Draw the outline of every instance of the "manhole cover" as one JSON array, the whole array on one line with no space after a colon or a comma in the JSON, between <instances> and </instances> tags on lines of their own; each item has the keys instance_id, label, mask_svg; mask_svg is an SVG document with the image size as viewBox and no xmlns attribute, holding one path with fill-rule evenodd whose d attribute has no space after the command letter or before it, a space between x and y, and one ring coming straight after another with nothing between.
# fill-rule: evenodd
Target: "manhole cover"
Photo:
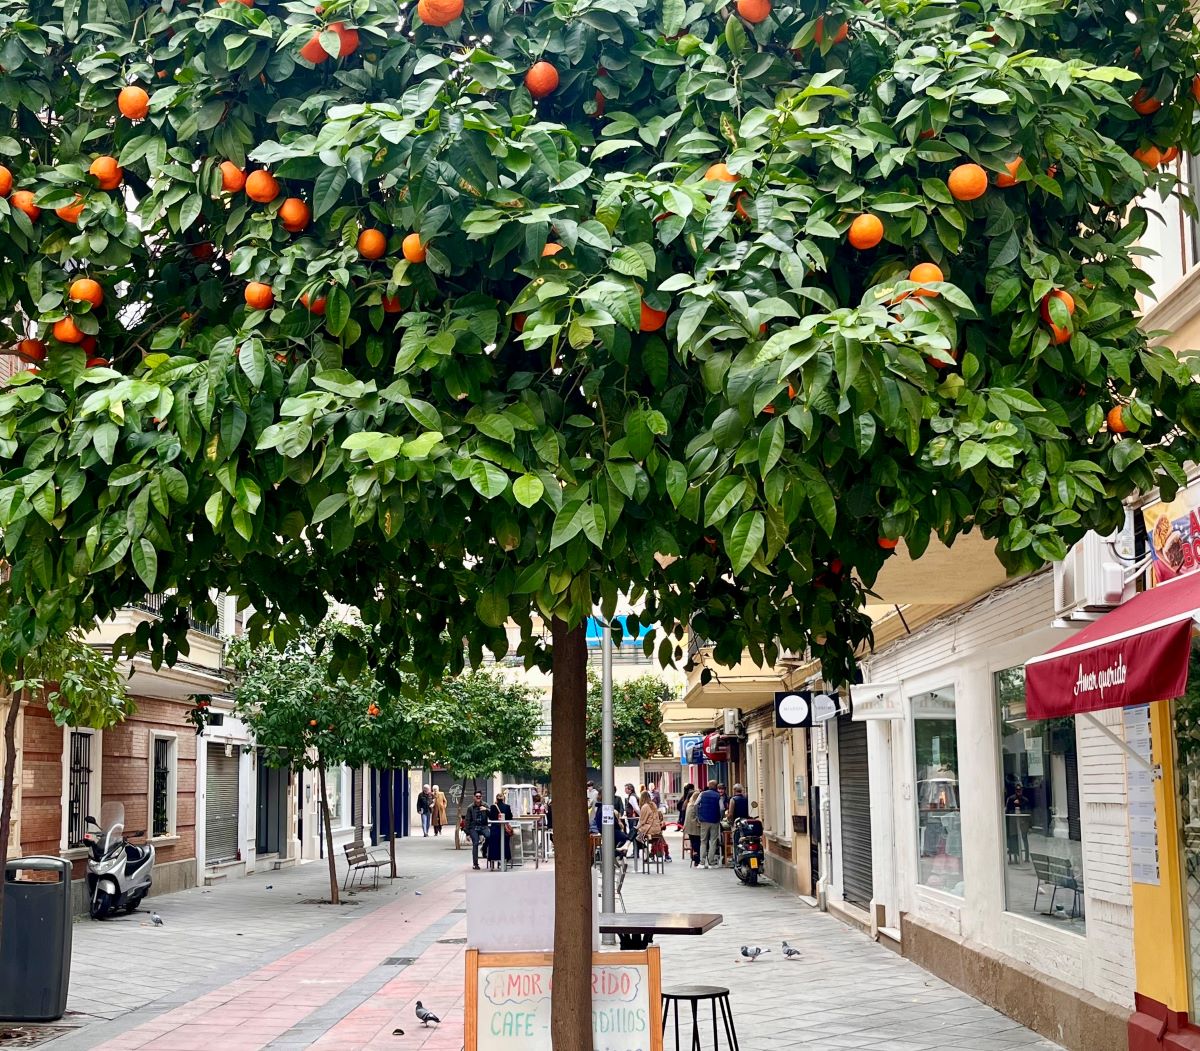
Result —
<instances>
[{"instance_id":1,"label":"manhole cover","mask_svg":"<svg viewBox=\"0 0 1200 1051\"><path fill-rule=\"evenodd\" d=\"M392 957L384 960L383 963L384 966L407 966L416 963L416 957Z\"/></svg>"},{"instance_id":2,"label":"manhole cover","mask_svg":"<svg viewBox=\"0 0 1200 1051\"><path fill-rule=\"evenodd\" d=\"M0 1047L6 1048L27 1047L32 1047L53 1039L65 1033L72 1031L72 1027L62 1026L12 1026L0 1025Z\"/></svg>"},{"instance_id":3,"label":"manhole cover","mask_svg":"<svg viewBox=\"0 0 1200 1051\"><path fill-rule=\"evenodd\" d=\"M462 944L466 944L467 940L466 938L447 938L445 939L439 939L437 944L446 944L451 945Z\"/></svg>"}]
</instances>

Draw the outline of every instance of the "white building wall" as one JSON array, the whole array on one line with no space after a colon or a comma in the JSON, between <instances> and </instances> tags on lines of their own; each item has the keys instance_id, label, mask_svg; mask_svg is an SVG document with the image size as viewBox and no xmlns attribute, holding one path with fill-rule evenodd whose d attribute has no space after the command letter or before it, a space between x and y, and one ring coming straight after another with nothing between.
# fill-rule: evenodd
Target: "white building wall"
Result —
<instances>
[{"instance_id":1,"label":"white building wall","mask_svg":"<svg viewBox=\"0 0 1200 1051\"><path fill-rule=\"evenodd\" d=\"M1086 933L1081 936L1005 911L1003 803L998 720L993 673L1020 664L1071 636L1076 629L1053 628L1053 574L1046 572L997 591L970 609L941 619L896 642L864 664L863 677L870 682L900 682L904 715L868 733L872 776L875 903L885 905L887 925L898 925L902 911L926 926L1006 954L1033 969L1065 981L1121 1006L1131 1006L1134 987L1129 837L1125 808L1125 760L1120 748L1085 720L1077 720L1080 802L1084 860ZM965 897L918 885L914 745L910 699L921 692L951 687L956 693ZM1103 715L1104 721L1120 735L1120 712Z\"/></svg>"}]
</instances>

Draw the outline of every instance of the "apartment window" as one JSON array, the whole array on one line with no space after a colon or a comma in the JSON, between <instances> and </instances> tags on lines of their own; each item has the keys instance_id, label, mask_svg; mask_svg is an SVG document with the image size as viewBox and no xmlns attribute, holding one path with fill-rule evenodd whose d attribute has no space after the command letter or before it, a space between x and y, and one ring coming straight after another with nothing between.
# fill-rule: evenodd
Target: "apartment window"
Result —
<instances>
[{"instance_id":1,"label":"apartment window","mask_svg":"<svg viewBox=\"0 0 1200 1051\"><path fill-rule=\"evenodd\" d=\"M99 799L99 769L101 744L99 734L89 729L73 729L68 731L66 743L66 815L65 846L70 849L83 847L88 815L96 816L95 809Z\"/></svg>"},{"instance_id":2,"label":"apartment window","mask_svg":"<svg viewBox=\"0 0 1200 1051\"><path fill-rule=\"evenodd\" d=\"M952 686L921 694L913 698L917 814L918 820L918 878L920 884L960 896L964 893L963 841L959 793L960 784L955 703L955 693Z\"/></svg>"},{"instance_id":3,"label":"apartment window","mask_svg":"<svg viewBox=\"0 0 1200 1051\"><path fill-rule=\"evenodd\" d=\"M340 828L342 813L343 780L345 773L345 767L338 767L326 773L326 788L331 826Z\"/></svg>"},{"instance_id":4,"label":"apartment window","mask_svg":"<svg viewBox=\"0 0 1200 1051\"><path fill-rule=\"evenodd\" d=\"M175 826L177 767L177 740L174 735L152 734L151 739L151 794L150 803L152 837L165 837L175 835Z\"/></svg>"},{"instance_id":5,"label":"apartment window","mask_svg":"<svg viewBox=\"0 0 1200 1051\"><path fill-rule=\"evenodd\" d=\"M1083 899L1084 883L1075 722L1073 717L1034 721L1026 719L1024 667L1015 667L995 673L994 682L999 714L1001 761L1001 795L1005 840L1005 884L1006 910L1082 933L1084 928Z\"/></svg>"}]
</instances>

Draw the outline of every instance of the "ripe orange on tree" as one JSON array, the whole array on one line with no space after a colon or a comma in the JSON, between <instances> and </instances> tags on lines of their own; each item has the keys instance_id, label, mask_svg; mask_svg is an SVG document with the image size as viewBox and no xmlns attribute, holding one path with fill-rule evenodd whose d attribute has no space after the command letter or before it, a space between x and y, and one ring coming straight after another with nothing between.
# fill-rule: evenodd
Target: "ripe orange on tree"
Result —
<instances>
[{"instance_id":1,"label":"ripe orange on tree","mask_svg":"<svg viewBox=\"0 0 1200 1051\"><path fill-rule=\"evenodd\" d=\"M26 360L35 362L44 361L46 357L46 345L42 340L30 338L20 340L17 346L17 354Z\"/></svg>"},{"instance_id":2,"label":"ripe orange on tree","mask_svg":"<svg viewBox=\"0 0 1200 1051\"><path fill-rule=\"evenodd\" d=\"M147 92L138 85L129 85L121 89L118 95L118 108L121 114L131 120L138 120L143 119L148 115L150 98Z\"/></svg>"},{"instance_id":3,"label":"ripe orange on tree","mask_svg":"<svg viewBox=\"0 0 1200 1051\"><path fill-rule=\"evenodd\" d=\"M878 545L881 549L888 550L893 550L898 546L899 540L897 539L892 539L885 536L880 536L878 539Z\"/></svg>"},{"instance_id":4,"label":"ripe orange on tree","mask_svg":"<svg viewBox=\"0 0 1200 1051\"><path fill-rule=\"evenodd\" d=\"M110 156L101 156L94 159L89 167L89 173L96 178L100 189L105 190L115 190L120 184L123 177L123 170L118 164L115 158Z\"/></svg>"},{"instance_id":5,"label":"ripe orange on tree","mask_svg":"<svg viewBox=\"0 0 1200 1051\"><path fill-rule=\"evenodd\" d=\"M1041 317L1047 324L1053 324L1050 306L1051 300L1056 299L1063 303L1068 315L1073 315L1076 309L1073 297L1066 290L1055 289L1042 298L1040 309Z\"/></svg>"},{"instance_id":6,"label":"ripe orange on tree","mask_svg":"<svg viewBox=\"0 0 1200 1051\"><path fill-rule=\"evenodd\" d=\"M1006 163L1006 173L996 175L994 179L994 184L1000 188L1010 188L1018 184L1017 173L1024 161L1020 156Z\"/></svg>"},{"instance_id":7,"label":"ripe orange on tree","mask_svg":"<svg viewBox=\"0 0 1200 1051\"><path fill-rule=\"evenodd\" d=\"M65 222L76 224L84 208L84 201L82 197L77 194L69 205L62 205L55 209L56 215Z\"/></svg>"},{"instance_id":8,"label":"ripe orange on tree","mask_svg":"<svg viewBox=\"0 0 1200 1051\"><path fill-rule=\"evenodd\" d=\"M1162 162L1162 155L1157 146L1150 145L1133 151L1132 156L1147 168L1157 168Z\"/></svg>"},{"instance_id":9,"label":"ripe orange on tree","mask_svg":"<svg viewBox=\"0 0 1200 1051\"><path fill-rule=\"evenodd\" d=\"M12 190L13 182L13 177L11 171L6 167L0 164L0 196L7 197Z\"/></svg>"},{"instance_id":10,"label":"ripe orange on tree","mask_svg":"<svg viewBox=\"0 0 1200 1051\"><path fill-rule=\"evenodd\" d=\"M848 37L849 30L848 23L844 22L837 29L831 42L831 46L835 46L844 42ZM824 40L824 14L817 18L814 34L814 39L818 47L823 46Z\"/></svg>"},{"instance_id":11,"label":"ripe orange on tree","mask_svg":"<svg viewBox=\"0 0 1200 1051\"><path fill-rule=\"evenodd\" d=\"M271 173L265 169L260 169L253 172L246 178L245 187L245 193L253 201L264 204L273 202L280 194L279 183Z\"/></svg>"},{"instance_id":12,"label":"ripe orange on tree","mask_svg":"<svg viewBox=\"0 0 1200 1051\"><path fill-rule=\"evenodd\" d=\"M1160 160L1160 164L1169 164L1175 161L1178 157L1180 153L1179 147L1172 145L1162 152Z\"/></svg>"},{"instance_id":13,"label":"ripe orange on tree","mask_svg":"<svg viewBox=\"0 0 1200 1051\"><path fill-rule=\"evenodd\" d=\"M770 0L737 0L737 12L745 21L755 24L765 21L770 15L772 8Z\"/></svg>"},{"instance_id":14,"label":"ripe orange on tree","mask_svg":"<svg viewBox=\"0 0 1200 1051\"><path fill-rule=\"evenodd\" d=\"M400 313L403 309L402 302L399 296L390 296L384 295L380 301L385 313Z\"/></svg>"},{"instance_id":15,"label":"ripe orange on tree","mask_svg":"<svg viewBox=\"0 0 1200 1051\"><path fill-rule=\"evenodd\" d=\"M69 286L69 298L76 301L89 302L94 308L98 308L103 304L104 294L102 286L96 281L90 278L78 278Z\"/></svg>"},{"instance_id":16,"label":"ripe orange on tree","mask_svg":"<svg viewBox=\"0 0 1200 1051\"><path fill-rule=\"evenodd\" d=\"M1139 115L1146 116L1154 114L1162 107L1162 102L1149 94L1149 90L1143 85L1130 100L1130 105Z\"/></svg>"},{"instance_id":17,"label":"ripe orange on tree","mask_svg":"<svg viewBox=\"0 0 1200 1051\"><path fill-rule=\"evenodd\" d=\"M357 251L362 258L369 260L377 260L385 254L387 246L387 237L378 229L369 228L361 231L357 240Z\"/></svg>"},{"instance_id":18,"label":"ripe orange on tree","mask_svg":"<svg viewBox=\"0 0 1200 1051\"><path fill-rule=\"evenodd\" d=\"M67 317L55 322L52 328L53 337L62 343L76 344L82 342L84 338L84 334L72 317Z\"/></svg>"},{"instance_id":19,"label":"ripe orange on tree","mask_svg":"<svg viewBox=\"0 0 1200 1051\"><path fill-rule=\"evenodd\" d=\"M884 234L884 228L881 220L876 216L870 213L863 213L855 218L848 231L848 242L857 249L865 250L875 247L881 242Z\"/></svg>"},{"instance_id":20,"label":"ripe orange on tree","mask_svg":"<svg viewBox=\"0 0 1200 1051\"><path fill-rule=\"evenodd\" d=\"M40 217L41 209L34 203L35 199L33 192L26 190L19 190L11 193L10 202L13 207L22 212L32 221L36 221Z\"/></svg>"},{"instance_id":21,"label":"ripe orange on tree","mask_svg":"<svg viewBox=\"0 0 1200 1051\"><path fill-rule=\"evenodd\" d=\"M402 252L405 259L410 263L416 264L425 262L428 250L417 232L411 232L404 237L402 244Z\"/></svg>"},{"instance_id":22,"label":"ripe orange on tree","mask_svg":"<svg viewBox=\"0 0 1200 1051\"><path fill-rule=\"evenodd\" d=\"M311 212L309 207L302 199L293 197L285 200L279 209L278 216L285 230L292 233L298 233L302 231L308 226L311 219Z\"/></svg>"},{"instance_id":23,"label":"ripe orange on tree","mask_svg":"<svg viewBox=\"0 0 1200 1051\"><path fill-rule=\"evenodd\" d=\"M912 268L908 277L909 281L923 284L944 281L944 274L940 267L930 262L923 262ZM915 297L935 297L940 294L935 290L925 289L918 289L910 293Z\"/></svg>"},{"instance_id":24,"label":"ripe orange on tree","mask_svg":"<svg viewBox=\"0 0 1200 1051\"><path fill-rule=\"evenodd\" d=\"M527 73L524 82L531 96L535 99L542 99L553 93L559 85L559 75L557 70L549 61L541 60L533 65Z\"/></svg>"},{"instance_id":25,"label":"ripe orange on tree","mask_svg":"<svg viewBox=\"0 0 1200 1051\"><path fill-rule=\"evenodd\" d=\"M1123 434L1127 432L1129 428L1124 419L1123 412L1123 406L1118 405L1111 408L1106 415L1106 420L1109 431L1116 434Z\"/></svg>"},{"instance_id":26,"label":"ripe orange on tree","mask_svg":"<svg viewBox=\"0 0 1200 1051\"><path fill-rule=\"evenodd\" d=\"M664 325L668 316L667 312L650 307L643 300L641 304L639 329L643 332L651 332L660 330Z\"/></svg>"},{"instance_id":27,"label":"ripe orange on tree","mask_svg":"<svg viewBox=\"0 0 1200 1051\"><path fill-rule=\"evenodd\" d=\"M239 192L244 189L247 181L246 173L230 160L226 160L220 164L219 169L222 179L222 189L226 192Z\"/></svg>"},{"instance_id":28,"label":"ripe orange on tree","mask_svg":"<svg viewBox=\"0 0 1200 1051\"><path fill-rule=\"evenodd\" d=\"M268 310L274 302L274 293L272 287L266 284L258 281L247 284L244 294L245 303L253 310Z\"/></svg>"},{"instance_id":29,"label":"ripe orange on tree","mask_svg":"<svg viewBox=\"0 0 1200 1051\"><path fill-rule=\"evenodd\" d=\"M544 257L553 257L563 250L563 246L555 242L547 242L544 246L540 256Z\"/></svg>"},{"instance_id":30,"label":"ripe orange on tree","mask_svg":"<svg viewBox=\"0 0 1200 1051\"><path fill-rule=\"evenodd\" d=\"M463 0L419 0L417 11L422 22L428 26L439 27L444 27L460 17L463 13L464 5Z\"/></svg>"},{"instance_id":31,"label":"ripe orange on tree","mask_svg":"<svg viewBox=\"0 0 1200 1051\"><path fill-rule=\"evenodd\" d=\"M951 172L947 180L947 184L952 196L958 201L969 201L977 199L986 193L988 184L987 174L981 166L973 163L967 163L956 166Z\"/></svg>"},{"instance_id":32,"label":"ripe orange on tree","mask_svg":"<svg viewBox=\"0 0 1200 1051\"><path fill-rule=\"evenodd\" d=\"M331 57L322 44L320 38L320 30L316 30L305 44L300 48L299 53L302 58L314 65L319 65Z\"/></svg>"},{"instance_id":33,"label":"ripe orange on tree","mask_svg":"<svg viewBox=\"0 0 1200 1051\"><path fill-rule=\"evenodd\" d=\"M82 350L89 356L93 356L98 346L98 341L95 336L87 335L79 344Z\"/></svg>"},{"instance_id":34,"label":"ripe orange on tree","mask_svg":"<svg viewBox=\"0 0 1200 1051\"><path fill-rule=\"evenodd\" d=\"M735 213L738 217L747 222L751 221L750 215L745 207L745 200L749 198L749 194L745 192L740 192L734 197Z\"/></svg>"},{"instance_id":35,"label":"ripe orange on tree","mask_svg":"<svg viewBox=\"0 0 1200 1051\"><path fill-rule=\"evenodd\" d=\"M102 367L106 367L110 364L108 359L98 356L87 357L86 367L91 368Z\"/></svg>"},{"instance_id":36,"label":"ripe orange on tree","mask_svg":"<svg viewBox=\"0 0 1200 1051\"><path fill-rule=\"evenodd\" d=\"M360 38L356 29L346 27L344 22L335 22L330 24L329 28L337 34L339 39L339 48L338 57L345 58L355 53L359 46Z\"/></svg>"},{"instance_id":37,"label":"ripe orange on tree","mask_svg":"<svg viewBox=\"0 0 1200 1051\"><path fill-rule=\"evenodd\" d=\"M318 725L318 721L312 718L309 722L309 726L311 727L315 727Z\"/></svg>"},{"instance_id":38,"label":"ripe orange on tree","mask_svg":"<svg viewBox=\"0 0 1200 1051\"><path fill-rule=\"evenodd\" d=\"M1195 101L1200 104L1200 74L1196 74L1193 78L1191 86L1191 92Z\"/></svg>"},{"instance_id":39,"label":"ripe orange on tree","mask_svg":"<svg viewBox=\"0 0 1200 1051\"><path fill-rule=\"evenodd\" d=\"M306 292L299 297L299 302L312 313L316 315L324 315L326 312L327 302L327 298L323 296L315 299L311 299Z\"/></svg>"},{"instance_id":40,"label":"ripe orange on tree","mask_svg":"<svg viewBox=\"0 0 1200 1051\"><path fill-rule=\"evenodd\" d=\"M740 176L732 172L724 162L718 162L709 166L704 175L704 181L737 182Z\"/></svg>"}]
</instances>

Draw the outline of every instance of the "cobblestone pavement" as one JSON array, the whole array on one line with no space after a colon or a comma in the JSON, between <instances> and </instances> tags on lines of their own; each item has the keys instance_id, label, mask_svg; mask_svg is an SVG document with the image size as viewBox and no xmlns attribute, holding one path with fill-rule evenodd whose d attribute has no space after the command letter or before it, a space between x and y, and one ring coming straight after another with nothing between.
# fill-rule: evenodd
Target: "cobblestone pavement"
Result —
<instances>
[{"instance_id":1,"label":"cobblestone pavement","mask_svg":"<svg viewBox=\"0 0 1200 1051\"><path fill-rule=\"evenodd\" d=\"M160 1051L250 1051L300 1048L459 1051L463 1042L462 994L465 923L462 892L470 855L453 851L445 840L405 840L398 849L402 879L355 895L356 905L337 907L302 904L324 890L324 869L316 864L155 899L164 927L153 927L144 915L102 923L83 920L76 925L70 1008L81 1027L47 1045L57 1051L148 1048ZM721 911L726 922L703 937L662 938L664 985L698 983L729 986L742 1051L865 1049L879 1051L1051 1051L1057 1047L832 918L773 887L743 888L728 870L692 871L676 860L661 874L629 873L623 894L629 910ZM412 1012L418 998L442 1016L442 1026L423 1030ZM739 962L738 947L755 943L773 950L753 964ZM783 939L803 952L796 962L783 959ZM711 1047L711 1021L702 1026L703 1047ZM691 1046L685 1021L682 1046Z\"/></svg>"}]
</instances>

